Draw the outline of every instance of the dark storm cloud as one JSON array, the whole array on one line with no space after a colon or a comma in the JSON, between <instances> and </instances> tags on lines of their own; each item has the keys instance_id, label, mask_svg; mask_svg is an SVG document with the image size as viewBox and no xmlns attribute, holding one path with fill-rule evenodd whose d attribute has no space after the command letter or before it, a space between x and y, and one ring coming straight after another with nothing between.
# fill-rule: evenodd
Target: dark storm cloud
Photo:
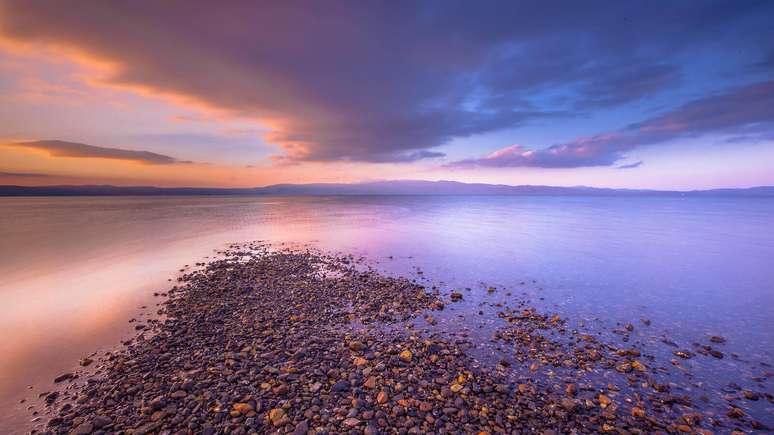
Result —
<instances>
[{"instance_id":1,"label":"dark storm cloud","mask_svg":"<svg viewBox=\"0 0 774 435\"><path fill-rule=\"evenodd\" d=\"M175 94L235 113L263 120L272 131L267 138L283 146L286 160L410 161L439 156L430 150L455 138L520 126L550 117L569 116L598 108L626 104L676 86L682 77L681 53L719 41L770 6L764 2L553 2L542 1L509 2L293 2L230 2L218 4L185 1L79 2L77 7L63 3L38 0L0 0L0 30L7 37L20 42L49 42L71 47L114 64L117 69L109 80L120 85L135 85L160 94ZM754 28L756 39L773 32L763 23ZM565 103L559 107L548 97L560 93Z\"/></svg>"},{"instance_id":2,"label":"dark storm cloud","mask_svg":"<svg viewBox=\"0 0 774 435\"><path fill-rule=\"evenodd\" d=\"M724 94L713 95L695 100L642 122L632 124L623 129L588 137L582 137L566 143L554 145L544 149L533 150L519 145L513 145L480 158L466 159L448 164L448 167L466 168L479 167L523 167L570 168L592 166L611 166L625 157L625 153L639 147L663 143L678 139L699 137L710 134L727 135L734 137L764 136L774 133L774 81L766 81L730 90Z\"/></svg>"},{"instance_id":3,"label":"dark storm cloud","mask_svg":"<svg viewBox=\"0 0 774 435\"><path fill-rule=\"evenodd\" d=\"M144 164L157 165L163 164L186 163L191 163L178 160L172 157L147 151L141 151L102 147L78 143L55 140L42 140L38 141L20 142L6 144L10 146L43 151L52 156L59 157L84 158L101 158L131 161Z\"/></svg>"}]
</instances>

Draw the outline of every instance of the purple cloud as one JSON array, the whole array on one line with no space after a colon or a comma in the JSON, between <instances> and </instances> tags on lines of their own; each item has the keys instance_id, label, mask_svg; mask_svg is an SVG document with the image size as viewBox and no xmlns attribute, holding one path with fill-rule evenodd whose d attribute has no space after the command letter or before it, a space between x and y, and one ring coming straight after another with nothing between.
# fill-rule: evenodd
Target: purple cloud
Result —
<instances>
[{"instance_id":1,"label":"purple cloud","mask_svg":"<svg viewBox=\"0 0 774 435\"><path fill-rule=\"evenodd\" d=\"M139 87L163 95L172 94L262 121L272 130L267 138L285 148L285 160L404 162L439 156L432 149L456 138L516 127L551 117L579 115L600 107L614 107L654 95L679 83L685 61L681 56L721 40L751 16L766 14L771 6L750 2L680 2L654 7L648 2L567 2L560 7L546 2L458 2L454 1L402 2L229 2L212 9L191 1L78 2L78 7L38 0L1 0L0 5L0 33L12 40L70 47L116 66L109 83ZM754 37L764 40L772 31L759 23ZM559 105L549 97L561 90L566 102Z\"/></svg>"},{"instance_id":2,"label":"purple cloud","mask_svg":"<svg viewBox=\"0 0 774 435\"><path fill-rule=\"evenodd\" d=\"M44 173L28 173L10 172L6 172L0 171L0 177L15 178L19 178L42 177L49 177L52 175Z\"/></svg>"},{"instance_id":3,"label":"purple cloud","mask_svg":"<svg viewBox=\"0 0 774 435\"><path fill-rule=\"evenodd\" d=\"M181 161L172 157L147 151L142 151L103 147L71 142L55 140L40 140L38 141L19 142L7 144L9 146L44 151L49 154L56 157L87 158L101 158L131 161L144 164L157 165L163 164L186 163L192 163L188 161Z\"/></svg>"},{"instance_id":4,"label":"purple cloud","mask_svg":"<svg viewBox=\"0 0 774 435\"><path fill-rule=\"evenodd\" d=\"M626 164L620 165L616 168L619 169L634 169L639 167L643 165L644 162L642 161L638 161L630 164Z\"/></svg>"},{"instance_id":5,"label":"purple cloud","mask_svg":"<svg viewBox=\"0 0 774 435\"><path fill-rule=\"evenodd\" d=\"M625 157L625 153L639 147L658 144L678 139L699 137L711 134L743 137L771 135L774 131L774 79L734 89L722 94L709 96L692 101L658 116L630 125L623 129L588 137L581 137L566 143L536 150L517 145L507 147L480 158L465 159L447 164L447 167L467 168L476 167L522 167L569 168L599 166L611 166Z\"/></svg>"}]
</instances>

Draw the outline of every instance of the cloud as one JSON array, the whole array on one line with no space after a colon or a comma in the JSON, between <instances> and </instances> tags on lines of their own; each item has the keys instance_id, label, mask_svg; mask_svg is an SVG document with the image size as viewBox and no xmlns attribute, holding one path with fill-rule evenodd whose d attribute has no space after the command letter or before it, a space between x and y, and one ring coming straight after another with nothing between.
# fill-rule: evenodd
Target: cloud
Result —
<instances>
[{"instance_id":1,"label":"cloud","mask_svg":"<svg viewBox=\"0 0 774 435\"><path fill-rule=\"evenodd\" d=\"M619 169L634 169L639 167L643 165L644 162L642 161L638 161L630 164L626 164L620 165L616 168Z\"/></svg>"},{"instance_id":2,"label":"cloud","mask_svg":"<svg viewBox=\"0 0 774 435\"><path fill-rule=\"evenodd\" d=\"M509 146L483 157L460 160L445 165L454 168L493 167L522 167L567 168L598 166L611 166L625 157L625 153L639 147L659 144L679 139L701 137L707 135L723 135L735 137L767 137L774 133L774 79L732 89L722 94L712 95L694 100L662 114L628 126L620 130L608 132L589 137L580 137L566 143L553 145L547 148L535 150L519 145Z\"/></svg>"},{"instance_id":3,"label":"cloud","mask_svg":"<svg viewBox=\"0 0 774 435\"><path fill-rule=\"evenodd\" d=\"M43 173L28 173L10 172L6 172L0 171L0 177L13 178L19 178L42 177L49 177L52 175Z\"/></svg>"},{"instance_id":4,"label":"cloud","mask_svg":"<svg viewBox=\"0 0 774 435\"><path fill-rule=\"evenodd\" d=\"M39 0L0 0L0 33L17 44L46 44L73 49L85 59L99 59L112 67L105 84L138 88L150 94L181 97L185 101L258 120L271 129L267 139L283 147L285 161L411 161L438 156L433 149L455 138L514 128L558 116L573 116L603 107L615 107L650 97L680 84L685 54L722 43L731 31L748 23L748 17L766 15L769 5L751 2L679 2L655 8L647 2L570 2L560 6L539 2L459 2L453 1L403 2L233 2L213 8L193 6L187 1L79 2L78 8ZM766 22L746 27L761 41L772 32ZM565 102L557 106L555 95L560 94Z\"/></svg>"},{"instance_id":5,"label":"cloud","mask_svg":"<svg viewBox=\"0 0 774 435\"><path fill-rule=\"evenodd\" d=\"M159 165L181 163L192 163L188 161L182 161L172 157L147 151L140 151L96 146L79 143L56 140L41 140L37 141L19 142L7 144L9 146L43 151L54 157L87 158L97 158L112 159L128 161L151 165Z\"/></svg>"}]
</instances>

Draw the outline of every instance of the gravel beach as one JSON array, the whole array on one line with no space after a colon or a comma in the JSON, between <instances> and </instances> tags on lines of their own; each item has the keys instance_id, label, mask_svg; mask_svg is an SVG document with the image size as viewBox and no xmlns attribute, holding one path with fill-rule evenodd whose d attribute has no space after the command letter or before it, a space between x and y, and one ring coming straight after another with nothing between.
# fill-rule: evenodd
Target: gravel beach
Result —
<instances>
[{"instance_id":1,"label":"gravel beach","mask_svg":"<svg viewBox=\"0 0 774 435\"><path fill-rule=\"evenodd\" d=\"M447 299L440 289L405 278L383 275L352 257L301 249L276 249L259 243L234 247L221 258L183 276L178 284L165 294L157 319L136 324L137 335L122 348L99 358L82 360L83 370L57 377L58 389L43 395L47 419L38 431L59 434L242 433L480 433L704 433L748 432L767 428L731 402L723 412L707 410L687 396L671 393L676 387L640 348L609 344L583 331L571 329L559 314L542 313L524 300L501 307L498 316L503 321L490 340L505 350L505 356L484 362L474 356L475 343L432 326L445 309L467 296L454 290ZM722 358L722 337L713 337L701 357ZM738 391L748 400L773 402L770 393ZM696 353L675 349L676 358L692 358ZM635 327L631 324L621 327L622 336Z\"/></svg>"}]
</instances>

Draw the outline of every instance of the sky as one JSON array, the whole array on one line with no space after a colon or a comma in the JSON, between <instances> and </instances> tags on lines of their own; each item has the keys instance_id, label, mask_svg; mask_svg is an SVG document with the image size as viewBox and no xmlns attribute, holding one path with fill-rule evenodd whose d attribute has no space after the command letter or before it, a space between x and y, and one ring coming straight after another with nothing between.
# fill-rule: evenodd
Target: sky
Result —
<instances>
[{"instance_id":1,"label":"sky","mask_svg":"<svg viewBox=\"0 0 774 435\"><path fill-rule=\"evenodd\" d=\"M89 184L224 187L245 187L284 183L335 182L406 179L540 185L680 189L774 185L774 1L585 1L279 1L78 1L0 0L0 184L28 185Z\"/></svg>"}]
</instances>

